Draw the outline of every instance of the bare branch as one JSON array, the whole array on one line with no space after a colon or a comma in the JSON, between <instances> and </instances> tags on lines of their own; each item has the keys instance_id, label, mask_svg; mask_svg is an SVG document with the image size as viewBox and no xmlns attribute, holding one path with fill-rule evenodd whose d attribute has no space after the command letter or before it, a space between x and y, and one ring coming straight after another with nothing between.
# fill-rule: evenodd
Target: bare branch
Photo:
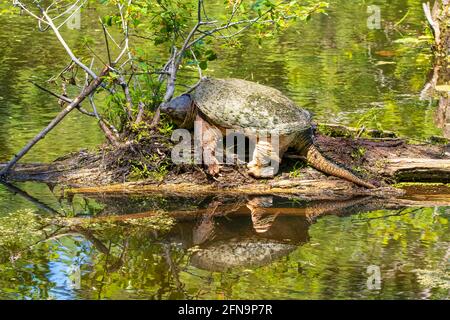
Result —
<instances>
[{"instance_id":1,"label":"bare branch","mask_svg":"<svg viewBox=\"0 0 450 320\"><path fill-rule=\"evenodd\" d=\"M128 85L125 81L123 76L119 76L118 80L119 84L122 88L125 96L126 102L126 107L125 105L126 110L129 120L132 120L133 118L132 110L133 106L132 98L130 92Z\"/></svg>"},{"instance_id":2,"label":"bare branch","mask_svg":"<svg viewBox=\"0 0 450 320\"><path fill-rule=\"evenodd\" d=\"M85 65L75 56L70 48L67 44L64 39L61 35L58 29L54 24L52 20L46 12L41 8L40 8L43 15L46 20L47 24L49 25L54 32L59 41L73 61L75 63L79 66L93 78L93 79L97 79L97 75L89 68Z\"/></svg>"},{"instance_id":3,"label":"bare branch","mask_svg":"<svg viewBox=\"0 0 450 320\"><path fill-rule=\"evenodd\" d=\"M199 75L199 78L202 79L203 77L202 70L199 64L199 62L193 50L191 48L190 51L196 63Z\"/></svg>"},{"instance_id":4,"label":"bare branch","mask_svg":"<svg viewBox=\"0 0 450 320\"><path fill-rule=\"evenodd\" d=\"M29 10L23 3L18 0L15 0L15 5L17 5L19 7L29 15L36 19L37 20L41 23L47 24L47 22L43 19L40 17L39 17Z\"/></svg>"},{"instance_id":5,"label":"bare branch","mask_svg":"<svg viewBox=\"0 0 450 320\"><path fill-rule=\"evenodd\" d=\"M116 147L120 145L117 135L114 135L113 132L108 125L103 119L99 118L98 119L98 123L100 128L103 132L108 141L109 141L111 145L116 146ZM92 105L93 104L93 100L90 96L89 99Z\"/></svg>"},{"instance_id":6,"label":"bare branch","mask_svg":"<svg viewBox=\"0 0 450 320\"><path fill-rule=\"evenodd\" d=\"M107 49L108 61L109 65L113 64L112 63L111 54L109 46L108 36L105 25L101 22L101 25L103 30L105 42L106 48Z\"/></svg>"},{"instance_id":7,"label":"bare branch","mask_svg":"<svg viewBox=\"0 0 450 320\"><path fill-rule=\"evenodd\" d=\"M134 123L137 124L139 124L142 120L144 113L144 106L145 106L143 102L141 100L138 104L138 110L139 110Z\"/></svg>"},{"instance_id":8,"label":"bare branch","mask_svg":"<svg viewBox=\"0 0 450 320\"><path fill-rule=\"evenodd\" d=\"M38 84L31 81L30 80L31 83L43 91L55 97L64 102L69 103L69 104L73 102L73 100L64 95L60 95L53 92ZM95 117L96 116L95 114L88 111L81 107L81 105L78 105L77 109L83 114L91 117Z\"/></svg>"},{"instance_id":9,"label":"bare branch","mask_svg":"<svg viewBox=\"0 0 450 320\"><path fill-rule=\"evenodd\" d=\"M94 91L98 88L103 80L103 76L109 72L109 68L107 65L102 71L99 77L91 82L91 84L87 87L66 107L39 133L31 140L26 144L24 148L11 159L8 163L0 172L0 177L5 177L10 169L38 142L42 139L68 115L73 109L77 108L80 103L88 96Z\"/></svg>"}]
</instances>

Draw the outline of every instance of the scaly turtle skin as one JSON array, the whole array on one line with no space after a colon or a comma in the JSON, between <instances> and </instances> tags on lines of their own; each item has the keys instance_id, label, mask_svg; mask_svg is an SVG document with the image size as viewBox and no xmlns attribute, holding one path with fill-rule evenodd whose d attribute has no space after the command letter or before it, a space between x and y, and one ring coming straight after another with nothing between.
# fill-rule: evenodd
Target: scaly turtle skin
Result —
<instances>
[{"instance_id":1,"label":"scaly turtle skin","mask_svg":"<svg viewBox=\"0 0 450 320\"><path fill-rule=\"evenodd\" d=\"M277 169L270 166L268 159L279 163L284 153L290 147L294 147L300 154L305 156L309 164L315 168L330 175L342 178L367 188L375 188L374 186L335 164L323 157L314 145L310 113L299 107L291 100L276 89L252 82L239 79L225 79L203 78L192 93L183 95L162 106L161 111L169 114L178 125L185 128L192 128L194 120L201 122L203 135L203 150L204 160L211 174L217 174L219 170L219 163L214 156L215 147L218 139L225 134L227 129L237 130L242 133L255 143L255 149L252 160L247 166L250 174L256 177L269 178L274 176ZM269 139L259 139L260 136L279 136L277 141Z\"/></svg>"}]
</instances>

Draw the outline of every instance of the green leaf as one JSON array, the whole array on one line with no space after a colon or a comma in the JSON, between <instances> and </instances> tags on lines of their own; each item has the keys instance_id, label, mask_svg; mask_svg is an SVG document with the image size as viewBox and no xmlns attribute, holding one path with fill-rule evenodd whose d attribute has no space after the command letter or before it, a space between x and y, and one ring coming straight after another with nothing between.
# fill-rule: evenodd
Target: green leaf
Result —
<instances>
[{"instance_id":1,"label":"green leaf","mask_svg":"<svg viewBox=\"0 0 450 320\"><path fill-rule=\"evenodd\" d=\"M217 59L217 54L212 50L207 50L206 53L205 52L208 61L212 61Z\"/></svg>"},{"instance_id":2,"label":"green leaf","mask_svg":"<svg viewBox=\"0 0 450 320\"><path fill-rule=\"evenodd\" d=\"M112 16L107 16L103 17L103 24L107 26L112 26Z\"/></svg>"},{"instance_id":3,"label":"green leaf","mask_svg":"<svg viewBox=\"0 0 450 320\"><path fill-rule=\"evenodd\" d=\"M202 70L206 70L208 66L207 61L201 61L199 64L199 65Z\"/></svg>"}]
</instances>

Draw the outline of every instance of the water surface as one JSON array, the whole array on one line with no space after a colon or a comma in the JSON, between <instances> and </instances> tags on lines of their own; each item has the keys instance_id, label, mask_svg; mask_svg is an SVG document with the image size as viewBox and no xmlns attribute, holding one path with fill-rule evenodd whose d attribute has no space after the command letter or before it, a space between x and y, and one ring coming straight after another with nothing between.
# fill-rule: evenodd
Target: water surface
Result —
<instances>
[{"instance_id":1,"label":"water surface","mask_svg":"<svg viewBox=\"0 0 450 320\"><path fill-rule=\"evenodd\" d=\"M269 299L436 299L449 297L449 207L404 207L373 203L367 199L357 199L347 203L311 203L303 199L257 199L265 210L252 212L254 198L182 198L134 195L67 196L59 189L40 184L16 184L22 191L0 185L0 298L7 299ZM371 127L396 131L405 136L421 139L443 132L435 123L436 103L418 98L431 69L429 50L425 44L398 40L416 38L423 34L425 24L420 1L376 1L382 12L382 30L372 30L367 27L367 1L332 1L328 15L315 16L306 24L300 23L274 39L268 39L260 45L252 36L243 35L241 46L230 48L218 48L218 60L210 64L207 74L219 77L231 76L254 80L280 89L301 105L311 110L318 121ZM43 83L67 64L69 60L50 33L38 33L33 20L0 15L0 21L7 26L0 34L0 160L6 161L59 112L57 103L31 84L29 80ZM97 146L103 139L94 121L74 112L25 158L30 162L50 161L69 152ZM102 45L102 33L95 21L106 9L93 6L83 12L82 31L63 30L69 44L82 50L83 37L90 36L99 49ZM156 57L167 49L148 46L149 57ZM64 221L78 221L73 225L57 225L55 216ZM211 4L212 12L220 12L222 1ZM122 216L120 221L103 221L105 216ZM95 224L79 221L88 217L97 217ZM372 281L373 269L380 274L380 282ZM180 79L191 79L196 74L187 72Z\"/></svg>"}]
</instances>

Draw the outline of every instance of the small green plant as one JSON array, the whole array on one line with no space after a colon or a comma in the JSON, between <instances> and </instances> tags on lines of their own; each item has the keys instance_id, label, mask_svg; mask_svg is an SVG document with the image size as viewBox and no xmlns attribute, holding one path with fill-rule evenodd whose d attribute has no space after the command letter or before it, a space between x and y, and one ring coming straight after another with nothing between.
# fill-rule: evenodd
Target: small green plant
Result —
<instances>
[{"instance_id":1,"label":"small green plant","mask_svg":"<svg viewBox=\"0 0 450 320\"><path fill-rule=\"evenodd\" d=\"M129 175L130 180L136 180L145 179L149 177L151 172L148 168L146 164L143 164L140 162L136 164L132 164L131 169L131 171Z\"/></svg>"},{"instance_id":2,"label":"small green plant","mask_svg":"<svg viewBox=\"0 0 450 320\"><path fill-rule=\"evenodd\" d=\"M321 134L332 137L336 137L351 138L353 137L352 133L348 130L338 128L340 127L331 128L331 127L324 124L318 124L317 129Z\"/></svg>"},{"instance_id":3,"label":"small green plant","mask_svg":"<svg viewBox=\"0 0 450 320\"><path fill-rule=\"evenodd\" d=\"M301 170L304 168L305 168L305 166L304 162L297 161L294 165L293 169L290 171L289 176L291 178L300 178L302 174Z\"/></svg>"},{"instance_id":4,"label":"small green plant","mask_svg":"<svg viewBox=\"0 0 450 320\"><path fill-rule=\"evenodd\" d=\"M375 124L377 129L379 130L383 130L381 123L378 121L378 117L382 110L382 109L375 107L368 111L360 118L356 124L356 127L359 128L363 127L365 124L370 127L371 125L372 127L374 123Z\"/></svg>"},{"instance_id":5,"label":"small green plant","mask_svg":"<svg viewBox=\"0 0 450 320\"><path fill-rule=\"evenodd\" d=\"M351 155L353 159L357 160L362 159L365 155L367 151L364 147L360 147L353 151Z\"/></svg>"},{"instance_id":6,"label":"small green plant","mask_svg":"<svg viewBox=\"0 0 450 320\"><path fill-rule=\"evenodd\" d=\"M158 181L163 181L169 172L171 164L169 160L165 159L161 161L157 153L147 157L146 162L138 161L132 164L129 176L129 180L139 180L150 179Z\"/></svg>"},{"instance_id":7,"label":"small green plant","mask_svg":"<svg viewBox=\"0 0 450 320\"><path fill-rule=\"evenodd\" d=\"M145 122L141 122L137 124L133 124L131 128L132 132L135 134L134 139L134 140L136 143L140 143L142 141L151 137L150 132L149 124Z\"/></svg>"},{"instance_id":8,"label":"small green plant","mask_svg":"<svg viewBox=\"0 0 450 320\"><path fill-rule=\"evenodd\" d=\"M168 121L161 121L159 126L158 129L160 133L166 136L171 136L172 133L174 129L174 125L172 122Z\"/></svg>"},{"instance_id":9,"label":"small green plant","mask_svg":"<svg viewBox=\"0 0 450 320\"><path fill-rule=\"evenodd\" d=\"M359 175L368 176L369 174L369 172L365 169L359 166L355 166L351 169L355 172L361 174Z\"/></svg>"},{"instance_id":10,"label":"small green plant","mask_svg":"<svg viewBox=\"0 0 450 320\"><path fill-rule=\"evenodd\" d=\"M169 172L170 164L166 162L164 162L158 166L156 170L152 171L151 176L154 180L161 181L166 177Z\"/></svg>"}]
</instances>

